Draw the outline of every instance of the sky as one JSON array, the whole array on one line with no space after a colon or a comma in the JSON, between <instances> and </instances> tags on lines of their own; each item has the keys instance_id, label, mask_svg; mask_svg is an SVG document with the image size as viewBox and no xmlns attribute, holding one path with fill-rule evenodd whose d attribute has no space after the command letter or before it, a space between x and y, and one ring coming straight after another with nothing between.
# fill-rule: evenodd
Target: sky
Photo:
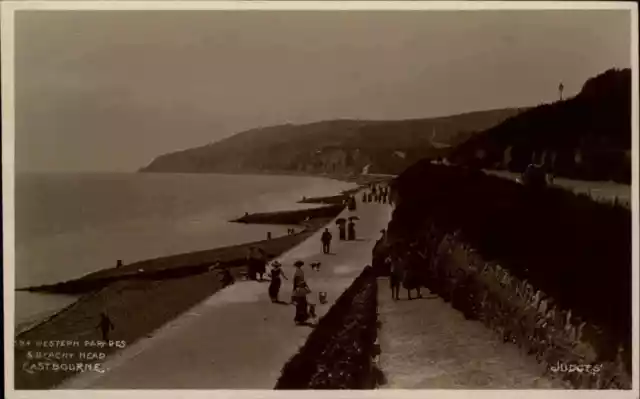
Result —
<instances>
[{"instance_id":1,"label":"sky","mask_svg":"<svg viewBox=\"0 0 640 399\"><path fill-rule=\"evenodd\" d=\"M17 11L15 19L16 171L135 171L160 154L211 143L249 128L286 123L304 123L335 118L394 119L430 117L497 108L534 105L557 100L560 80L565 85L565 96L577 94L585 80L610 68L631 67L630 11L586 11L124 11Z\"/></svg>"}]
</instances>

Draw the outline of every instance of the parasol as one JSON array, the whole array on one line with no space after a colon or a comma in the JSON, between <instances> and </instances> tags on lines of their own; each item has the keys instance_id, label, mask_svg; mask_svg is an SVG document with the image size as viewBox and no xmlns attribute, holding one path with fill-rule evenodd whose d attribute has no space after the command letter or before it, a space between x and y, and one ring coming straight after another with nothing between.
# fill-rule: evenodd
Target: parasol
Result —
<instances>
[{"instance_id":1,"label":"parasol","mask_svg":"<svg viewBox=\"0 0 640 399\"><path fill-rule=\"evenodd\" d=\"M347 220L344 218L339 218L336 220L336 224L338 225L345 224Z\"/></svg>"}]
</instances>

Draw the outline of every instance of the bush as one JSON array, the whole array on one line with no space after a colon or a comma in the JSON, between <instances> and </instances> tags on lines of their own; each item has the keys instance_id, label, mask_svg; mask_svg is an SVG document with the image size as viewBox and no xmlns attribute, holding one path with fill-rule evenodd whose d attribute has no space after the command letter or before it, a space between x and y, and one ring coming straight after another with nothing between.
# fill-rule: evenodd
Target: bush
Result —
<instances>
[{"instance_id":1,"label":"bush","mask_svg":"<svg viewBox=\"0 0 640 399\"><path fill-rule=\"evenodd\" d=\"M564 308L573 309L574 313L605 328L622 342L631 343L631 215L629 210L615 204L602 204L560 189L532 190L510 181L465 168L433 165L425 161L414 165L394 181L393 188L399 200L387 233L392 240L417 238L432 223L442 234L460 232L462 241L475 248L484 259L497 261L518 278L527 280L553 298ZM448 293L439 293L448 300Z\"/></svg>"},{"instance_id":2,"label":"bush","mask_svg":"<svg viewBox=\"0 0 640 399\"><path fill-rule=\"evenodd\" d=\"M366 267L353 283L338 299L325 316L321 320L298 353L292 357L284 367L275 389L359 389L374 388L375 380L373 374L372 359L374 355L374 343L376 338L377 306L377 283L371 267Z\"/></svg>"}]
</instances>

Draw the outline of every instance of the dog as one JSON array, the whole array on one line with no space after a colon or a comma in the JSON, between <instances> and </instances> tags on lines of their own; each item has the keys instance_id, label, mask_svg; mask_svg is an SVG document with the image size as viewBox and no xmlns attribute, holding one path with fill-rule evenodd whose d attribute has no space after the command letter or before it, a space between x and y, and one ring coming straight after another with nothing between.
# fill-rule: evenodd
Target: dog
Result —
<instances>
[{"instance_id":1,"label":"dog","mask_svg":"<svg viewBox=\"0 0 640 399\"><path fill-rule=\"evenodd\" d=\"M321 263L319 262L315 262L311 263L311 269L317 271L321 270L320 269Z\"/></svg>"}]
</instances>

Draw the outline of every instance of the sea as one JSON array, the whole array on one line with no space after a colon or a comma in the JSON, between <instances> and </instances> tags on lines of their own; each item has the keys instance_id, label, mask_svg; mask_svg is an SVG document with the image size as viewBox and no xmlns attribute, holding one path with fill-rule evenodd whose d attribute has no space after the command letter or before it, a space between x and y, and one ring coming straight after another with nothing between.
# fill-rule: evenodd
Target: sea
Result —
<instances>
[{"instance_id":1,"label":"sea","mask_svg":"<svg viewBox=\"0 0 640 399\"><path fill-rule=\"evenodd\" d=\"M308 208L315 205L296 203L304 197L332 195L354 187L354 183L316 177L259 175L115 173L17 173L15 180L15 266L16 288L60 282L79 277L100 269L114 267L118 259L128 263L146 259L237 244L265 239L268 231L275 237L286 234L289 226L253 225L228 222L246 213ZM75 296L16 292L15 325L19 332L78 300Z\"/></svg>"}]
</instances>

